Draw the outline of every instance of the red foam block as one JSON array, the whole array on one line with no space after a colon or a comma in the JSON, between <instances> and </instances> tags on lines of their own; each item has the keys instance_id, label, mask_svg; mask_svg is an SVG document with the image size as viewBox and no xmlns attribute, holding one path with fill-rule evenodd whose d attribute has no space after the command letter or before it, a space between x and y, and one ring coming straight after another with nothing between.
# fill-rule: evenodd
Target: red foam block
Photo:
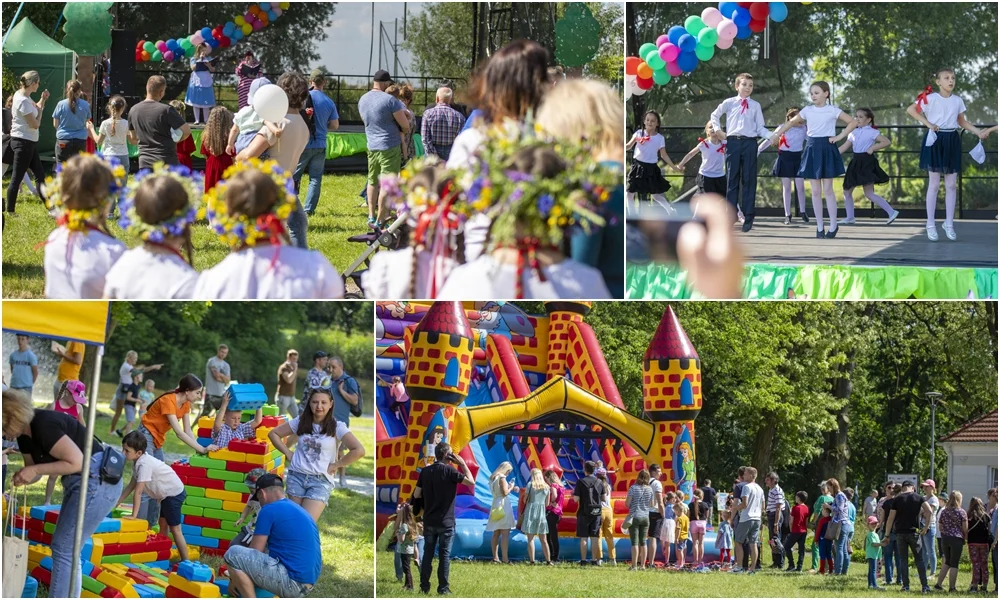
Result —
<instances>
[{"instance_id":1,"label":"red foam block","mask_svg":"<svg viewBox=\"0 0 1000 600\"><path fill-rule=\"evenodd\" d=\"M222 520L191 515L184 515L183 522L188 525L206 527L218 529L221 528L221 521Z\"/></svg>"},{"instance_id":2,"label":"red foam block","mask_svg":"<svg viewBox=\"0 0 1000 600\"><path fill-rule=\"evenodd\" d=\"M199 487L209 489L225 490L225 481L198 477L190 477L185 484L194 487Z\"/></svg>"},{"instance_id":3,"label":"red foam block","mask_svg":"<svg viewBox=\"0 0 1000 600\"><path fill-rule=\"evenodd\" d=\"M259 468L261 466L256 464L231 461L227 461L227 471L233 472L244 473L248 473L255 468Z\"/></svg>"},{"instance_id":4,"label":"red foam block","mask_svg":"<svg viewBox=\"0 0 1000 600\"><path fill-rule=\"evenodd\" d=\"M267 444L261 441L247 440L234 440L229 443L228 449L234 452L241 452L247 454L262 455L267 454Z\"/></svg>"},{"instance_id":5,"label":"red foam block","mask_svg":"<svg viewBox=\"0 0 1000 600\"><path fill-rule=\"evenodd\" d=\"M195 467L185 464L176 464L171 467L180 476L187 477L207 478L207 468Z\"/></svg>"},{"instance_id":6,"label":"red foam block","mask_svg":"<svg viewBox=\"0 0 1000 600\"><path fill-rule=\"evenodd\" d=\"M50 586L51 582L51 572L39 566L31 570L31 575L40 582L46 585L46 586Z\"/></svg>"},{"instance_id":7,"label":"red foam block","mask_svg":"<svg viewBox=\"0 0 1000 600\"><path fill-rule=\"evenodd\" d=\"M192 595L177 588L173 586L168 585L165 591L165 598L196 598L196 596Z\"/></svg>"}]
</instances>

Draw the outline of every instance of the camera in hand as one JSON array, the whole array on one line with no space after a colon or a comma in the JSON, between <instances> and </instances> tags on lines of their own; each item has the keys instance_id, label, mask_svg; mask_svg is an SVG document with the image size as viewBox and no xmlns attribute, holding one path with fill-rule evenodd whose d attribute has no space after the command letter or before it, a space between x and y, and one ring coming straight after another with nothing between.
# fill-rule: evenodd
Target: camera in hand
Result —
<instances>
[{"instance_id":1,"label":"camera in hand","mask_svg":"<svg viewBox=\"0 0 1000 600\"><path fill-rule=\"evenodd\" d=\"M655 203L641 204L636 212L631 213L628 219L626 256L630 262L642 264L651 262L664 263L677 263L677 241L680 229L687 223L693 222L705 227L705 220L694 213L689 203L679 202L670 206L670 210Z\"/></svg>"}]
</instances>

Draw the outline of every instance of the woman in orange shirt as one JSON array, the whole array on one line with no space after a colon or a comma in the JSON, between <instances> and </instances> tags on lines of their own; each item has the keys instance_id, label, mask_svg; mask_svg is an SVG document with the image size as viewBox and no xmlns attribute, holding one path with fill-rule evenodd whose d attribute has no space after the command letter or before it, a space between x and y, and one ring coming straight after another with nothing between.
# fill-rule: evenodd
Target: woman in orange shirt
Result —
<instances>
[{"instance_id":1,"label":"woman in orange shirt","mask_svg":"<svg viewBox=\"0 0 1000 600\"><path fill-rule=\"evenodd\" d=\"M202 455L218 449L215 445L201 446L192 432L189 415L194 400L200 398L203 393L203 385L201 380L193 374L186 374L179 382L175 389L161 395L150 404L141 420L141 425L138 430L146 438L149 454L164 462L163 446L167 432L172 429L180 440ZM141 500L140 517L144 517L152 525L159 522L159 503L143 494Z\"/></svg>"}]
</instances>

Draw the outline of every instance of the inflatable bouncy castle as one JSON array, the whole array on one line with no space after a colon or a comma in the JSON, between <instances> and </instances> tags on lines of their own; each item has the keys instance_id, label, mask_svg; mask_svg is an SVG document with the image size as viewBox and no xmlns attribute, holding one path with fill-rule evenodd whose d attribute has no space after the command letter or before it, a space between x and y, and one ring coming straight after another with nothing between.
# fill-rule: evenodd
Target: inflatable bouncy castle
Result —
<instances>
[{"instance_id":1,"label":"inflatable bouncy castle","mask_svg":"<svg viewBox=\"0 0 1000 600\"><path fill-rule=\"evenodd\" d=\"M702 407L700 359L672 309L667 307L643 357L643 418L627 413L594 332L584 320L593 304L585 301L546 301L546 316L527 315L514 305L500 302L437 302L431 303L377 302L377 374L376 449L377 523L380 532L400 502L410 499L421 469L434 461L434 445L446 440L470 467L476 485L460 487L456 507L457 525L452 557L490 558L490 536L484 532L491 503L489 475L504 460L514 465L513 482L522 489L529 481L531 468L554 469L562 478L569 493L559 529L562 537L575 537L575 506L570 496L587 460L603 461L612 484L618 559L629 556L629 542L620 525L627 513L624 500L639 471L652 462L662 465L664 491L679 490L690 500L696 481L694 421ZM526 537L515 530L510 542L511 557L526 556ZM578 544L562 544L561 560L578 558ZM714 559L714 532L706 535L706 559Z\"/></svg>"}]
</instances>

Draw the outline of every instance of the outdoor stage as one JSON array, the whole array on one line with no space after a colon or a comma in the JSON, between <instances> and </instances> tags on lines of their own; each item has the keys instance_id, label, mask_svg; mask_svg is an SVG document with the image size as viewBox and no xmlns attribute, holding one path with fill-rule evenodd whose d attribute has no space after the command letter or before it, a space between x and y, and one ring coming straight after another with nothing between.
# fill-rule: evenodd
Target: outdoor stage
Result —
<instances>
[{"instance_id":1,"label":"outdoor stage","mask_svg":"<svg viewBox=\"0 0 1000 600\"><path fill-rule=\"evenodd\" d=\"M998 226L997 221L956 221L957 242L948 241L939 225L939 241L932 242L926 238L923 219L900 219L886 227L883 219L859 219L858 224L841 226L836 239L815 239L815 224L798 221L786 226L780 217L758 217L752 230L745 234L737 230L734 235L741 244L747 261L744 298L783 298L791 296L816 299L997 298ZM674 265L630 265L627 274L628 298L685 299L693 295L685 284L685 275Z\"/></svg>"}]
</instances>

